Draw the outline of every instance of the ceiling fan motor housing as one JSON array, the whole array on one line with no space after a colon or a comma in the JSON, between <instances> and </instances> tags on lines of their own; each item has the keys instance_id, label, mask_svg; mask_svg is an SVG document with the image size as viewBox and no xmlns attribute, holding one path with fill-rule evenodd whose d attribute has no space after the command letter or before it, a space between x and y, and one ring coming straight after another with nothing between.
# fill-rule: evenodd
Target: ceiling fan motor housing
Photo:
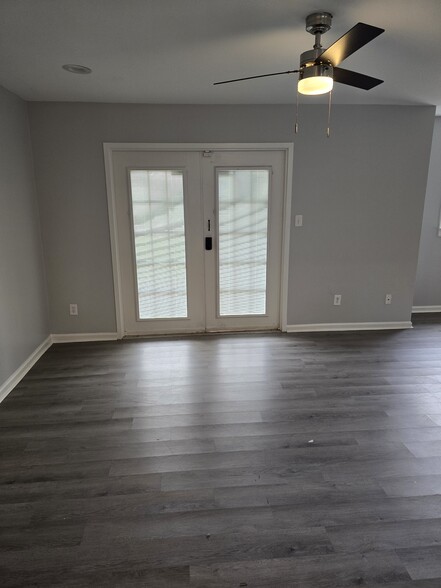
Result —
<instances>
[{"instance_id":1,"label":"ceiling fan motor housing","mask_svg":"<svg viewBox=\"0 0 441 588\"><path fill-rule=\"evenodd\" d=\"M332 65L324 63L326 64L316 64L307 66L301 69L299 73L299 80L311 77L319 77L324 76L333 78L333 69Z\"/></svg>"},{"instance_id":2,"label":"ceiling fan motor housing","mask_svg":"<svg viewBox=\"0 0 441 588\"><path fill-rule=\"evenodd\" d=\"M333 77L333 68L331 62L317 63L316 60L323 51L322 49L313 49L302 53L300 57L300 66L299 79L303 79L308 77L325 76Z\"/></svg>"}]
</instances>

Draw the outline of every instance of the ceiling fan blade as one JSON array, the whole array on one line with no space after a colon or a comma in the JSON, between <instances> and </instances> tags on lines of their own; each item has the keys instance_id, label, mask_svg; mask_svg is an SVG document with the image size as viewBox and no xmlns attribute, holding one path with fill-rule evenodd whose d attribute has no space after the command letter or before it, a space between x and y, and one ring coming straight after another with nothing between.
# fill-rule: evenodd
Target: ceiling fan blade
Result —
<instances>
[{"instance_id":1,"label":"ceiling fan blade","mask_svg":"<svg viewBox=\"0 0 441 588\"><path fill-rule=\"evenodd\" d=\"M348 70L336 67L333 71L333 78L335 82L337 82L355 87L366 90L369 90L384 82L382 80L375 78L362 74Z\"/></svg>"},{"instance_id":2,"label":"ceiling fan blade","mask_svg":"<svg viewBox=\"0 0 441 588\"><path fill-rule=\"evenodd\" d=\"M281 75L286 74L298 73L300 71L298 70L288 70L290 71L286 71L266 74L260 75L241 78L228 80L214 83L213 85L218 85L230 83L247 80L266 77Z\"/></svg>"},{"instance_id":3,"label":"ceiling fan blade","mask_svg":"<svg viewBox=\"0 0 441 588\"><path fill-rule=\"evenodd\" d=\"M385 30L374 26L359 22L323 52L316 60L316 62L325 61L329 61L334 67L338 66L341 62L362 47L384 32Z\"/></svg>"}]
</instances>

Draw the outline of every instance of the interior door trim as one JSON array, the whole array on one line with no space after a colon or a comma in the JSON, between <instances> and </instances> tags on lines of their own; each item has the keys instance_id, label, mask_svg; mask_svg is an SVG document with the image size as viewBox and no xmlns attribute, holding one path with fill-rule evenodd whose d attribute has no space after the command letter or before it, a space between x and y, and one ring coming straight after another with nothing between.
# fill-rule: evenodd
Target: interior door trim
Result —
<instances>
[{"instance_id":1,"label":"interior door trim","mask_svg":"<svg viewBox=\"0 0 441 588\"><path fill-rule=\"evenodd\" d=\"M280 323L282 331L287 331L287 300L291 217L293 170L293 143L110 143L104 142L103 144L109 227L113 276L117 338L121 339L124 335L124 320L122 300L122 294L121 273L118 252L119 247L117 227L116 204L116 195L114 183L113 154L117 152L138 151L233 151L283 151L285 155L285 173L284 186L282 252L280 300Z\"/></svg>"}]
</instances>

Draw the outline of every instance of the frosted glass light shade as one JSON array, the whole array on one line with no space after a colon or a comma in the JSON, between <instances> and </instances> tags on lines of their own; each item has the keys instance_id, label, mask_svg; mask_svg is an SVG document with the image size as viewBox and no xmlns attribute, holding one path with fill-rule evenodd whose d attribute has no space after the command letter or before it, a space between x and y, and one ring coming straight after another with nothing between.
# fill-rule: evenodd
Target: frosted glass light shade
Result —
<instances>
[{"instance_id":1,"label":"frosted glass light shade","mask_svg":"<svg viewBox=\"0 0 441 588\"><path fill-rule=\"evenodd\" d=\"M327 93L331 91L333 87L333 78L329 76L315 76L311 77L306 77L298 81L298 92L302 94L309 95L318 95Z\"/></svg>"}]
</instances>

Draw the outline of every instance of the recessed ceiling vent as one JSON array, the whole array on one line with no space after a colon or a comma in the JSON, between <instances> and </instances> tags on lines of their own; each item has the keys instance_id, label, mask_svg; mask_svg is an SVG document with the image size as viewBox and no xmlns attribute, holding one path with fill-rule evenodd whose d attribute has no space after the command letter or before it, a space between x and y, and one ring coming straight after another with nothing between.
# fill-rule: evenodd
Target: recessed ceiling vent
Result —
<instances>
[{"instance_id":1,"label":"recessed ceiling vent","mask_svg":"<svg viewBox=\"0 0 441 588\"><path fill-rule=\"evenodd\" d=\"M66 64L62 66L63 69L71 73L78 74L88 74L92 73L92 69L86 66L74 64Z\"/></svg>"}]
</instances>

